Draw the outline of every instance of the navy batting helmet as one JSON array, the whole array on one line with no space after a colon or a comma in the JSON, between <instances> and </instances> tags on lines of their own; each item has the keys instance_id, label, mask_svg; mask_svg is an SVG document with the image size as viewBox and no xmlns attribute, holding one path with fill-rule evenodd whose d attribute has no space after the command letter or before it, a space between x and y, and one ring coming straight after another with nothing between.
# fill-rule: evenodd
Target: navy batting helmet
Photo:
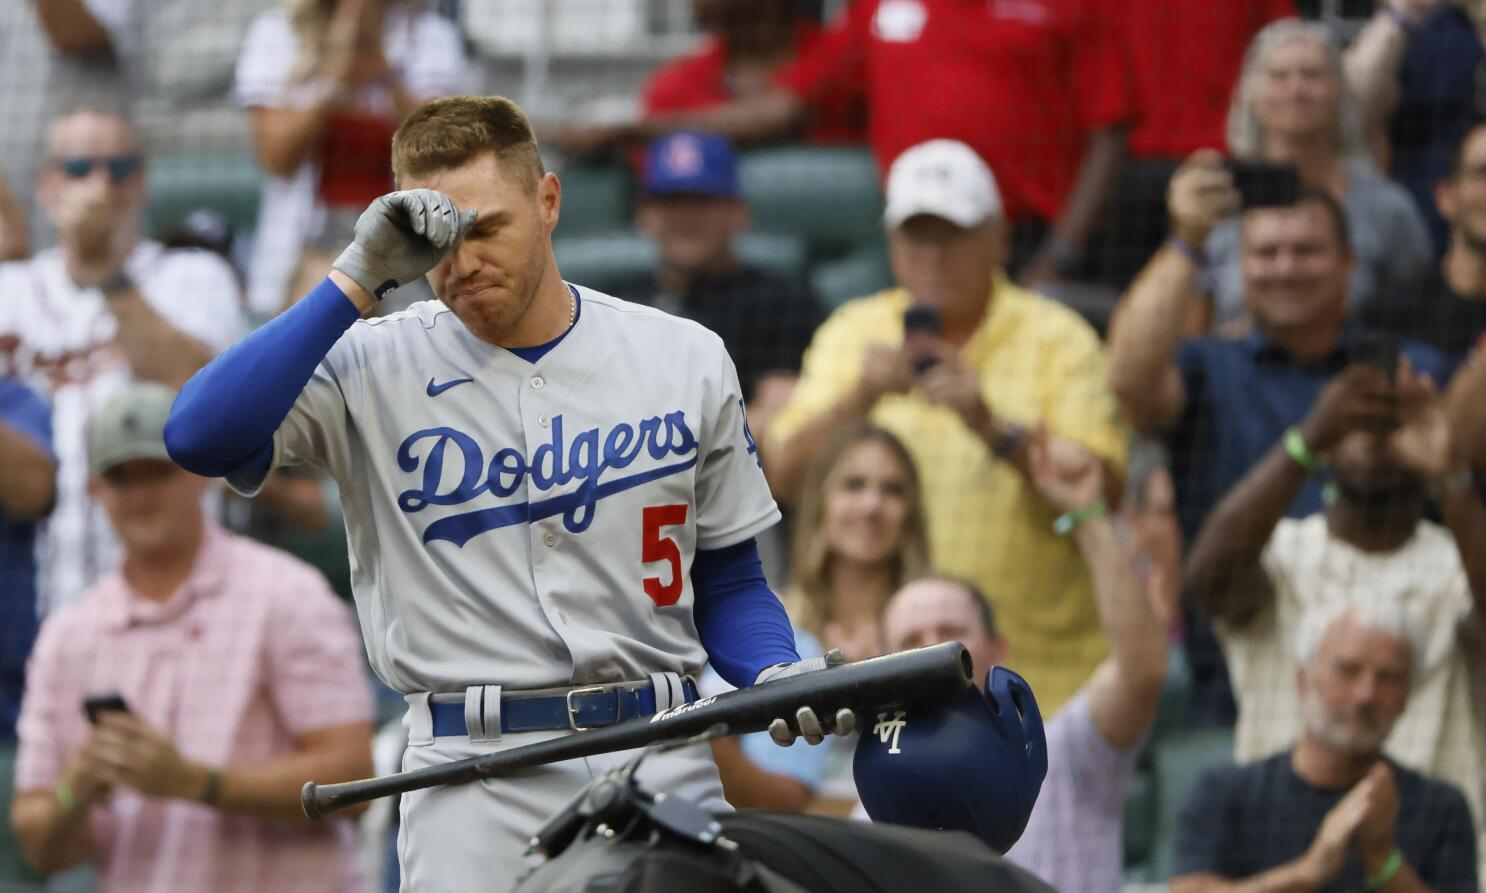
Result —
<instances>
[{"instance_id":1,"label":"navy batting helmet","mask_svg":"<svg viewBox=\"0 0 1486 893\"><path fill-rule=\"evenodd\" d=\"M1028 821L1047 770L1046 740L1041 716L1030 686L1016 673L996 665L988 674L985 694L974 687L951 701L876 714L870 727L862 728L854 759L854 777L862 804L874 821L936 829L961 830L975 834L1002 854L1019 839Z\"/></svg>"}]
</instances>

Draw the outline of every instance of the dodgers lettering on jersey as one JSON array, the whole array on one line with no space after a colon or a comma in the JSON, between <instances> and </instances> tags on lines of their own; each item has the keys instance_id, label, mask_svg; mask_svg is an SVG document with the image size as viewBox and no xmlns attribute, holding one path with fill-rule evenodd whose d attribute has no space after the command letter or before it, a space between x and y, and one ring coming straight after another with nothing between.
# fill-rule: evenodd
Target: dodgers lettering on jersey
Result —
<instances>
[{"instance_id":1,"label":"dodgers lettering on jersey","mask_svg":"<svg viewBox=\"0 0 1486 893\"><path fill-rule=\"evenodd\" d=\"M307 463L326 470L340 486L352 560L352 584L372 667L390 686L405 692L448 692L483 683L515 690L636 679L660 672L695 673L706 660L695 629L689 572L696 549L718 549L756 536L779 518L761 471L733 365L717 336L690 322L582 288L579 321L561 343L534 364L474 337L443 305L429 301L388 317L358 323L333 347L275 435L275 465ZM250 491L256 482L236 480L233 485Z\"/></svg>"},{"instance_id":2,"label":"dodgers lettering on jersey","mask_svg":"<svg viewBox=\"0 0 1486 893\"><path fill-rule=\"evenodd\" d=\"M565 449L562 414L551 418L551 440L538 447L530 459L514 446L499 448L486 467L482 448L471 435L448 427L420 430L405 439L397 452L399 466L407 472L421 471L421 487L400 493L397 504L404 512L415 513L430 505L464 505L488 493L497 498L512 497L529 482L528 490L544 494L573 480L581 481L577 489L563 495L482 508L442 518L425 528L423 541L447 540L461 546L479 534L502 527L560 515L568 532L581 533L590 526L597 500L694 467L698 443L680 410L644 419L636 425L621 422L605 430L594 426L579 433ZM680 461L599 483L606 470L628 468L644 451L655 461L675 457ZM454 486L442 490L445 452L456 449L464 471Z\"/></svg>"}]
</instances>

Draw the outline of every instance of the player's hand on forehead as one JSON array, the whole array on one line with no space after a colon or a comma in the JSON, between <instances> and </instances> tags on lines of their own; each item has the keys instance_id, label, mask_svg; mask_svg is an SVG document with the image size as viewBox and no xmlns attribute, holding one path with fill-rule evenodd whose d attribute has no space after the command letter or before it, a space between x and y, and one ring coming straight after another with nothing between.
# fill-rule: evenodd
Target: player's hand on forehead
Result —
<instances>
[{"instance_id":1,"label":"player's hand on forehead","mask_svg":"<svg viewBox=\"0 0 1486 893\"><path fill-rule=\"evenodd\" d=\"M441 262L475 222L479 212L472 210L462 212L447 194L433 189L419 188L390 193L375 200L357 220L354 240L332 265L379 299L391 288L403 285L422 276Z\"/></svg>"}]
</instances>

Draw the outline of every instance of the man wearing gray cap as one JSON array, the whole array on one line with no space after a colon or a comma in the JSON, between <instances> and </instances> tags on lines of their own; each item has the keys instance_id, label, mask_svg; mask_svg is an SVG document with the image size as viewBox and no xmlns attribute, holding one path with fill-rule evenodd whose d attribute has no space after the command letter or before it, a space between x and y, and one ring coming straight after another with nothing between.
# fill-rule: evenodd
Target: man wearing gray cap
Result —
<instances>
[{"instance_id":1,"label":"man wearing gray cap","mask_svg":"<svg viewBox=\"0 0 1486 893\"><path fill-rule=\"evenodd\" d=\"M909 448L921 477L932 555L938 569L973 581L987 593L1017 650L1014 665L1032 685L1046 714L1054 712L1082 685L1107 653L1087 571L1065 532L1105 510L1102 502L1059 516L1030 483L1026 445L1045 430L1055 444L1076 444L1100 457L1116 493L1126 460L1125 437L1104 380L1104 359L1097 335L1075 312L1013 284L1002 271L1009 247L1000 193L991 170L967 144L935 139L902 152L887 174L885 224L896 288L840 306L815 334L792 398L765 437L763 462L776 496L789 500L830 432L864 416L893 432Z\"/></svg>"},{"instance_id":2,"label":"man wearing gray cap","mask_svg":"<svg viewBox=\"0 0 1486 893\"><path fill-rule=\"evenodd\" d=\"M91 417L87 435L91 493L106 513L124 549L121 564L43 624L32 657L21 713L12 820L30 863L44 875L91 860L105 890L355 890L352 830L344 821L312 827L301 817L298 790L308 778L347 780L371 774L371 698L351 614L318 572L289 555L222 530L203 513L200 500L207 481L178 468L167 456L162 432L175 392L159 383L130 384Z\"/></svg>"}]
</instances>

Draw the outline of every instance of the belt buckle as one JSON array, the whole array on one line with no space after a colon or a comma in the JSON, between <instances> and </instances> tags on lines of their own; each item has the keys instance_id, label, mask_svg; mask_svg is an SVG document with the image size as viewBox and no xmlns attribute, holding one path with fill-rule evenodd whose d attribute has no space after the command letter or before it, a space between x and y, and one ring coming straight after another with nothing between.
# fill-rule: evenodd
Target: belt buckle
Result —
<instances>
[{"instance_id":1,"label":"belt buckle","mask_svg":"<svg viewBox=\"0 0 1486 893\"><path fill-rule=\"evenodd\" d=\"M588 727L577 725L576 718L579 708L574 706L573 698L578 695L593 693L602 693L607 687L603 685L591 685L572 689L566 693L565 697L568 723L571 729L578 732L590 730L598 727ZM616 723L619 717L620 689L616 686L613 690L615 694Z\"/></svg>"}]
</instances>

